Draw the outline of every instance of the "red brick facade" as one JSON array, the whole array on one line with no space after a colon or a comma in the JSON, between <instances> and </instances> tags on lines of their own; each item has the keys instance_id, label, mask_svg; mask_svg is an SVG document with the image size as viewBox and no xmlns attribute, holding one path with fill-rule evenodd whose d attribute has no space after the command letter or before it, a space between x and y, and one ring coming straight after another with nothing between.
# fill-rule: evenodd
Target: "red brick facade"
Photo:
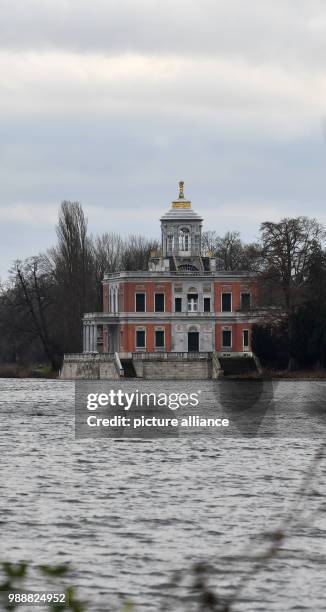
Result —
<instances>
[{"instance_id":1,"label":"red brick facade","mask_svg":"<svg viewBox=\"0 0 326 612\"><path fill-rule=\"evenodd\" d=\"M131 353L138 351L154 352L158 350L169 352L174 350L172 338L175 325L187 324L189 329L204 321L211 326L213 339L211 349L218 352L238 352L251 351L251 344L252 316L242 310L242 294L250 294L250 313L255 306L257 299L257 285L251 280L245 283L245 279L237 280L232 279L214 280L211 291L212 305L210 312L199 311L192 313L185 311L176 313L173 301L177 295L174 291L176 283L180 284L180 280L158 281L143 279L136 280L122 280L118 282L103 282L103 312L117 317L117 337L114 343L118 343L119 351ZM108 326L104 326L102 351L110 353L110 336L108 330ZM155 293L164 294L164 312L155 312ZM145 309L141 312L136 311L136 293L145 294ZM231 310L227 312L222 311L222 296L225 292L230 294ZM144 346L137 346L136 339L137 331L145 331ZM160 335L161 346L156 346L156 331L164 331L164 341L162 347L162 335ZM110 299L110 289L112 294L117 296ZM223 332L231 332L231 334L223 334ZM223 344L223 339L228 342Z\"/></svg>"},{"instance_id":2,"label":"red brick facade","mask_svg":"<svg viewBox=\"0 0 326 612\"><path fill-rule=\"evenodd\" d=\"M162 325L150 323L143 324L128 323L130 324L122 324L120 328L120 348L121 352L136 352L137 349L136 344L136 330L145 330L145 348L146 352L153 352L156 350L155 343L155 331L164 331L165 342L164 345L164 350L167 352L171 351L171 324L162 324Z\"/></svg>"},{"instance_id":3,"label":"red brick facade","mask_svg":"<svg viewBox=\"0 0 326 612\"><path fill-rule=\"evenodd\" d=\"M143 283L137 283L133 282L127 283L123 283L121 289L121 297L122 311L132 313L130 312L135 312L136 293L145 293L146 299L146 312L155 312L154 305L155 293L164 293L165 297L165 312L172 312L172 287L171 283L165 282L160 283L147 281Z\"/></svg>"}]
</instances>

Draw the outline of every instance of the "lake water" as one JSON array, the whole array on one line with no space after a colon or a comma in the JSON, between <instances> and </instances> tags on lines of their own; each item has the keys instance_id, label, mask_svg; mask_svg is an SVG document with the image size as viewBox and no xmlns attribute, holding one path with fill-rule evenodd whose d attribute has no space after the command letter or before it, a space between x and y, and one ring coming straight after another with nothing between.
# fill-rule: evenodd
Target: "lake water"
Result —
<instances>
[{"instance_id":1,"label":"lake water","mask_svg":"<svg viewBox=\"0 0 326 612\"><path fill-rule=\"evenodd\" d=\"M326 384L321 381L282 381L270 384L260 391L260 401L269 402L261 427L249 432L241 427L241 401L253 392L252 383L217 383L210 381L137 382L138 389L201 389L211 412L218 401L237 429L235 435L192 431L177 438L138 439L74 439L74 385L71 381L0 379L1 407L0 560L20 561L24 559L34 564L71 562L71 580L89 604L87 609L98 612L121 609L120 602L132 599L138 612L158 611L163 603L167 610L196 610L189 586L192 580L191 568L196 561L206 561L209 583L222 595L228 594L249 566L248 555L268 548L264 534L278 528L297 499L297 492L316 449L325 437L326 413ZM307 495L304 521L294 526L282 545L280 554L248 582L233 610L242 612L306 610L312 612L325 611L326 529L325 485L326 461L322 461L317 469L312 489ZM26 588L46 588L33 569ZM132 389L134 381L123 381L120 388ZM182 578L181 586L174 586L175 574Z\"/></svg>"}]
</instances>

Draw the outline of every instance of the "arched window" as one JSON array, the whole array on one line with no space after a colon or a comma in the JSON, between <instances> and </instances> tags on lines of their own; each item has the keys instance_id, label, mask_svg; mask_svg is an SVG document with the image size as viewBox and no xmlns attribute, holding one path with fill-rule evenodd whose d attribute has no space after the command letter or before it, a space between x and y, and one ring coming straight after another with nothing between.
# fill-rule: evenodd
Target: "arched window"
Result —
<instances>
[{"instance_id":1,"label":"arched window","mask_svg":"<svg viewBox=\"0 0 326 612\"><path fill-rule=\"evenodd\" d=\"M190 236L189 229L187 228L181 228L179 231L179 250L182 251L186 251L186 252L190 250Z\"/></svg>"}]
</instances>

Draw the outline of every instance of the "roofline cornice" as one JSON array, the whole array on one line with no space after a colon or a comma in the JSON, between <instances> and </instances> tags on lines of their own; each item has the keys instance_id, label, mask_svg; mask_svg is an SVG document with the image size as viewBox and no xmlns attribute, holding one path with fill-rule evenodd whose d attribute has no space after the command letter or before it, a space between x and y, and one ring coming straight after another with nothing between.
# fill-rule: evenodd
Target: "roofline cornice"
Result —
<instances>
[{"instance_id":1,"label":"roofline cornice","mask_svg":"<svg viewBox=\"0 0 326 612\"><path fill-rule=\"evenodd\" d=\"M258 277L254 272L246 271L216 271L196 272L192 271L188 273L184 271L179 271L175 272L171 271L162 272L152 271L122 271L115 273L109 273L104 276L103 282L124 280L133 281L133 280L138 281L141 279L149 282L153 282L153 280L170 281L193 280L218 280L231 282L235 280L254 279Z\"/></svg>"}]
</instances>

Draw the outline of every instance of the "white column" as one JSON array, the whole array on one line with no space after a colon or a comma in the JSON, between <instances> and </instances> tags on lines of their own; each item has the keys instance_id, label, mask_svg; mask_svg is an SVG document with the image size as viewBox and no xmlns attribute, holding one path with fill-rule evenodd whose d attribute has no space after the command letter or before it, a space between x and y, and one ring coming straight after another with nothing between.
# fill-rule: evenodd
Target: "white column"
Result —
<instances>
[{"instance_id":1,"label":"white column","mask_svg":"<svg viewBox=\"0 0 326 612\"><path fill-rule=\"evenodd\" d=\"M86 351L89 352L90 350L90 325L87 325L86 332Z\"/></svg>"},{"instance_id":2,"label":"white column","mask_svg":"<svg viewBox=\"0 0 326 612\"><path fill-rule=\"evenodd\" d=\"M83 325L83 352L86 352L86 327L84 322Z\"/></svg>"},{"instance_id":3,"label":"white column","mask_svg":"<svg viewBox=\"0 0 326 612\"><path fill-rule=\"evenodd\" d=\"M93 352L97 352L97 334L98 336L97 324L93 325Z\"/></svg>"},{"instance_id":4,"label":"white column","mask_svg":"<svg viewBox=\"0 0 326 612\"><path fill-rule=\"evenodd\" d=\"M92 323L90 326L90 352L93 352L94 350L94 327Z\"/></svg>"},{"instance_id":5,"label":"white column","mask_svg":"<svg viewBox=\"0 0 326 612\"><path fill-rule=\"evenodd\" d=\"M104 342L104 337L106 338L105 351L105 352L109 352L108 346L109 342L108 331L108 325L104 325L106 326L103 326L103 340ZM105 334L104 336L104 332L105 330Z\"/></svg>"}]
</instances>

